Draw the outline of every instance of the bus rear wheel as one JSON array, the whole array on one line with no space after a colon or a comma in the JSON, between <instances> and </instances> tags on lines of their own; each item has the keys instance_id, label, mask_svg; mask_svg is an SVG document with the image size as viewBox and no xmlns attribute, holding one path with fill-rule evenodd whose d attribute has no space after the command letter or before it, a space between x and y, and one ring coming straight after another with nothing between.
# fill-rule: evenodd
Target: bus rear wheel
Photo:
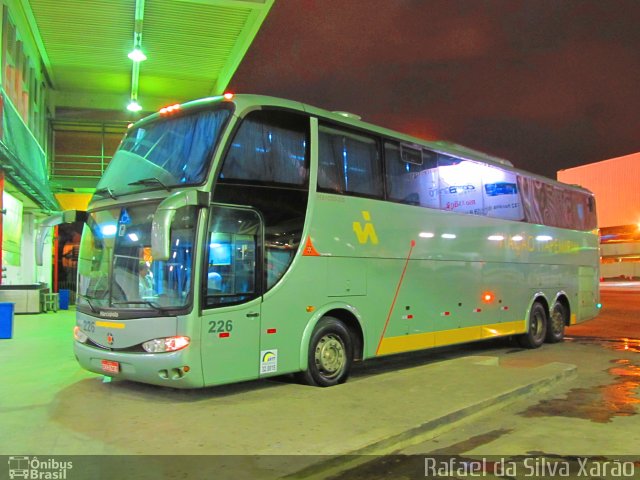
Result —
<instances>
[{"instance_id":1,"label":"bus rear wheel","mask_svg":"<svg viewBox=\"0 0 640 480\"><path fill-rule=\"evenodd\" d=\"M550 316L547 328L546 337L546 341L549 343L556 343L561 342L564 338L564 332L567 321L568 314L567 309L562 303L556 302L551 310Z\"/></svg>"},{"instance_id":2,"label":"bus rear wheel","mask_svg":"<svg viewBox=\"0 0 640 480\"><path fill-rule=\"evenodd\" d=\"M338 319L328 316L321 319L315 328L310 341L308 355L308 369L301 374L303 381L310 385L324 387L332 386L346 382L353 362L353 343L348 328Z\"/></svg>"},{"instance_id":3,"label":"bus rear wheel","mask_svg":"<svg viewBox=\"0 0 640 480\"><path fill-rule=\"evenodd\" d=\"M529 317L528 328L527 332L517 337L518 342L522 347L532 349L540 347L544 343L547 330L547 313L545 308L540 302L536 302L532 305Z\"/></svg>"}]
</instances>

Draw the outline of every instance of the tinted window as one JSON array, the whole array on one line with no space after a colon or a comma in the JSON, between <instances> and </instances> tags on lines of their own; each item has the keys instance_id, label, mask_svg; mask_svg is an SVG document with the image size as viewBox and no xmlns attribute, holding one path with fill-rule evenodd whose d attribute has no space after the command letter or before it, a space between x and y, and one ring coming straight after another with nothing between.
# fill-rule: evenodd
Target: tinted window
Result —
<instances>
[{"instance_id":1,"label":"tinted window","mask_svg":"<svg viewBox=\"0 0 640 480\"><path fill-rule=\"evenodd\" d=\"M278 111L254 111L244 119L232 142L225 159L220 176L220 180L238 180L269 184L306 185L308 177L308 166L306 152L308 141L308 117Z\"/></svg>"},{"instance_id":2,"label":"tinted window","mask_svg":"<svg viewBox=\"0 0 640 480\"><path fill-rule=\"evenodd\" d=\"M387 190L389 199L413 205L419 205L434 208L439 208L438 187L437 153L426 150L418 151L408 148L402 148L398 143L385 142L385 159Z\"/></svg>"},{"instance_id":3,"label":"tinted window","mask_svg":"<svg viewBox=\"0 0 640 480\"><path fill-rule=\"evenodd\" d=\"M593 199L589 194L562 188L535 178L531 178L518 175L517 179L518 187L522 193L524 215L527 222L532 223L538 223L557 227L581 230L591 230L595 228L597 223Z\"/></svg>"},{"instance_id":4,"label":"tinted window","mask_svg":"<svg viewBox=\"0 0 640 480\"><path fill-rule=\"evenodd\" d=\"M329 127L321 126L319 132L319 161L318 186L321 190L339 193L350 193L358 195L377 197L382 197L383 190L381 175L381 164L378 143L374 138Z\"/></svg>"},{"instance_id":5,"label":"tinted window","mask_svg":"<svg viewBox=\"0 0 640 480\"><path fill-rule=\"evenodd\" d=\"M207 263L207 276L205 280L206 290L206 306L212 306L222 304L238 303L255 297L258 292L259 266L258 261L259 257L261 230L260 220L257 214L250 210L221 207L212 207L210 211L210 222L206 241Z\"/></svg>"}]
</instances>

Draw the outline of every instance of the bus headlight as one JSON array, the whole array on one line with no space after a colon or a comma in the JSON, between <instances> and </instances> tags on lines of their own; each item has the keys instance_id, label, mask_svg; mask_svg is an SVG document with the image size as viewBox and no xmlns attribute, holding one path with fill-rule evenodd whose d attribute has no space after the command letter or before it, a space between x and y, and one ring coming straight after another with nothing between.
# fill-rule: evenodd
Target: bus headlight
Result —
<instances>
[{"instance_id":1,"label":"bus headlight","mask_svg":"<svg viewBox=\"0 0 640 480\"><path fill-rule=\"evenodd\" d=\"M173 352L187 347L190 343L190 338L183 336L175 336L166 338L154 339L143 343L142 346L145 351L151 353Z\"/></svg>"},{"instance_id":2,"label":"bus headlight","mask_svg":"<svg viewBox=\"0 0 640 480\"><path fill-rule=\"evenodd\" d=\"M86 342L88 338L86 334L81 330L79 326L75 326L73 331L74 339L77 341L81 343L85 343Z\"/></svg>"}]
</instances>

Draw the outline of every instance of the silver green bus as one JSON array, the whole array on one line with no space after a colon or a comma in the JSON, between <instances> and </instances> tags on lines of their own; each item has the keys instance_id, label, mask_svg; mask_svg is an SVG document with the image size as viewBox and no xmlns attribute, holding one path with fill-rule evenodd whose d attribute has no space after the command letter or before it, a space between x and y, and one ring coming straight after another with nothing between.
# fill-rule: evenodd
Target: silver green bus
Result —
<instances>
[{"instance_id":1,"label":"silver green bus","mask_svg":"<svg viewBox=\"0 0 640 480\"><path fill-rule=\"evenodd\" d=\"M425 141L362 122L356 115L323 110L292 101L252 95L225 95L167 107L130 127L99 184L88 210L80 247L75 354L82 367L103 375L178 388L194 388L293 373L311 385L330 386L346 381L353 362L384 355L513 335L526 348L563 340L565 326L592 318L598 314L598 242L594 198L590 192L515 169L510 163L451 143Z\"/></svg>"}]
</instances>

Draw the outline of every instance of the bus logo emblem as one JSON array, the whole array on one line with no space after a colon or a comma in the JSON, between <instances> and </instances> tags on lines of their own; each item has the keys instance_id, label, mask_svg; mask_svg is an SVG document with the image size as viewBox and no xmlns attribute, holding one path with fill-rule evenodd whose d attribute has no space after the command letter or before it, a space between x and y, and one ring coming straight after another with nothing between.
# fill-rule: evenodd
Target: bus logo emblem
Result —
<instances>
[{"instance_id":1,"label":"bus logo emblem","mask_svg":"<svg viewBox=\"0 0 640 480\"><path fill-rule=\"evenodd\" d=\"M276 349L261 351L260 356L261 359L260 364L260 374L266 374L273 373L277 372L278 367L277 364L278 350Z\"/></svg>"},{"instance_id":2,"label":"bus logo emblem","mask_svg":"<svg viewBox=\"0 0 640 480\"><path fill-rule=\"evenodd\" d=\"M29 478L30 464L29 466L30 459L26 456L10 456L8 460L9 468L9 476L11 480L17 477Z\"/></svg>"},{"instance_id":3,"label":"bus logo emblem","mask_svg":"<svg viewBox=\"0 0 640 480\"><path fill-rule=\"evenodd\" d=\"M371 221L371 217L369 211L362 211L362 216L365 222L364 227L360 221L353 222L353 230L355 233L360 244L364 244L370 241L374 245L378 244L378 238L374 227Z\"/></svg>"}]
</instances>

